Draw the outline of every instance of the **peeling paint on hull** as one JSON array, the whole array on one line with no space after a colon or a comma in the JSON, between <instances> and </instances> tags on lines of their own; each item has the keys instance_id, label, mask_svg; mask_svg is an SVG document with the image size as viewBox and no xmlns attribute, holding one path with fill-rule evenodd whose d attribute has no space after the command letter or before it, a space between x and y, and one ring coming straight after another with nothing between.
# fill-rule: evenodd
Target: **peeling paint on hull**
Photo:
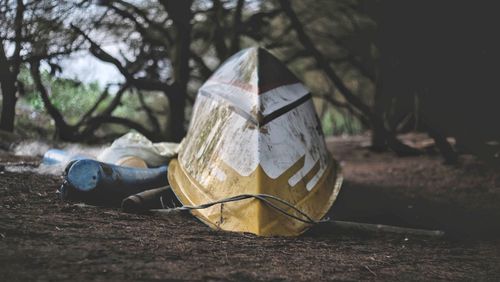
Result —
<instances>
[{"instance_id":1,"label":"peeling paint on hull","mask_svg":"<svg viewBox=\"0 0 500 282\"><path fill-rule=\"evenodd\" d=\"M339 167L327 151L320 125L308 90L292 75L281 75L286 83L263 78L258 66L270 63L261 61L262 57L279 62L262 49L251 48L242 51L228 60L201 89L193 109L194 113L188 134L182 144L178 159L170 165L169 180L183 204L197 205L241 194L268 194L276 196L292 204L318 221L327 212L339 192L341 179ZM250 232L260 235L298 235L307 229L309 225L283 215L254 199L214 206L204 210L194 211L195 215L212 227L241 232ZM260 92L265 85L258 84L261 79L276 87ZM238 76L230 77L230 68L240 70L233 72ZM289 72L283 65L271 67L280 67ZM270 116L266 123L261 122ZM240 77L243 72L246 76Z\"/></svg>"}]
</instances>

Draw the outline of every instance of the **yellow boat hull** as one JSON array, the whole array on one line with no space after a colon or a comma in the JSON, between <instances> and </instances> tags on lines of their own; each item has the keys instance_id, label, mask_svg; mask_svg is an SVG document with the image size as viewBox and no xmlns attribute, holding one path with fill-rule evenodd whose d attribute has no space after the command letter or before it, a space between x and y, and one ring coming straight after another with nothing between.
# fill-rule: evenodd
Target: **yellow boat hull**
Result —
<instances>
[{"instance_id":1,"label":"yellow boat hull","mask_svg":"<svg viewBox=\"0 0 500 282\"><path fill-rule=\"evenodd\" d=\"M341 186L342 180L340 168L334 160L329 169L322 177L315 188L309 192L305 189L305 182L299 182L295 187L287 187L294 192L289 194L283 185L277 185L277 181L267 178L260 167L253 176L242 178L235 175L229 181L217 183L216 189L207 189L186 174L180 163L176 160L172 160L169 165L168 178L174 192L182 204L193 206L212 202L241 194L241 191L249 192L247 187L255 187L255 194L267 194L276 196L290 203L314 220L318 221L326 214L336 198ZM297 236L307 230L311 225L291 218L270 207L263 201L253 198L235 202L220 204L204 209L191 211L195 216L213 229L237 232L247 232L262 236ZM283 207L288 212L299 217L302 216L289 208ZM225 191L233 191L226 194Z\"/></svg>"},{"instance_id":2,"label":"yellow boat hull","mask_svg":"<svg viewBox=\"0 0 500 282\"><path fill-rule=\"evenodd\" d=\"M335 200L340 189L341 181L340 167L327 150L323 135L310 93L300 81L274 57L262 49L252 48L240 52L227 61L200 89L193 110L193 115L188 133L180 146L178 159L170 162L168 173L169 181L175 194L184 205L195 206L213 202L244 194L265 194L279 198L307 215L314 221L320 220L327 212ZM263 236L297 236L312 225L279 212L264 201L253 198L214 205L205 209L193 210L193 214L212 228L237 232L248 232ZM295 210L277 202L272 202L290 214L306 219Z\"/></svg>"}]
</instances>

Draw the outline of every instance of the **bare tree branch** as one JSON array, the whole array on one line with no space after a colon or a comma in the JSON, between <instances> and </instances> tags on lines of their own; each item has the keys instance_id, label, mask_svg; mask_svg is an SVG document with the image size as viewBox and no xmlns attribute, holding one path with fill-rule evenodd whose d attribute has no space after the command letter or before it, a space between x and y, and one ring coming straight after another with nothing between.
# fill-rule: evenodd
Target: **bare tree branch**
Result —
<instances>
[{"instance_id":1,"label":"bare tree branch","mask_svg":"<svg viewBox=\"0 0 500 282\"><path fill-rule=\"evenodd\" d=\"M97 58L105 62L113 64L125 78L129 83L140 89L148 90L153 91L162 91L169 95L169 91L172 91L171 86L166 83L154 79L144 78L136 78L128 71L126 67L122 65L120 61L102 49L102 48L80 29L74 25L71 25L76 32L81 35L91 44L90 48L90 52Z\"/></svg>"},{"instance_id":2,"label":"bare tree branch","mask_svg":"<svg viewBox=\"0 0 500 282\"><path fill-rule=\"evenodd\" d=\"M134 121L124 118L112 116L98 116L88 120L89 127L90 126L97 129L100 126L104 124L116 124L125 126L133 129L137 131L143 135L147 138L154 141L158 141L158 135L150 131L140 124ZM83 133L82 136L86 136L86 134L93 133L94 129L93 131Z\"/></svg>"},{"instance_id":3,"label":"bare tree branch","mask_svg":"<svg viewBox=\"0 0 500 282\"><path fill-rule=\"evenodd\" d=\"M368 127L370 126L370 122L365 116L354 109L350 104L338 101L329 95L320 95L318 96L313 96L319 98L320 98L326 101L335 107L344 108L347 110L360 121L363 125L363 126Z\"/></svg>"},{"instance_id":4,"label":"bare tree branch","mask_svg":"<svg viewBox=\"0 0 500 282\"><path fill-rule=\"evenodd\" d=\"M195 63L199 66L200 74L203 76L204 80L208 79L212 74L213 72L205 63L202 57L198 55L194 52L191 49L191 54L190 52L191 57Z\"/></svg>"},{"instance_id":5,"label":"bare tree branch","mask_svg":"<svg viewBox=\"0 0 500 282\"><path fill-rule=\"evenodd\" d=\"M54 106L50 100L48 91L43 84L41 77L40 70L39 72L40 65L40 61L33 61L30 68L31 74L35 85L42 99L45 108L54 121L55 122L56 130L59 136L60 137L65 140L73 140L75 130L65 121L63 116L58 109Z\"/></svg>"},{"instance_id":6,"label":"bare tree branch","mask_svg":"<svg viewBox=\"0 0 500 282\"><path fill-rule=\"evenodd\" d=\"M74 52L83 50L83 48L77 48L73 49L69 49L61 51L45 54L39 54L35 55L31 54L27 56L22 56L21 58L21 62L25 63L26 62L28 63L38 61L50 59L60 56L64 55L68 55Z\"/></svg>"},{"instance_id":7,"label":"bare tree branch","mask_svg":"<svg viewBox=\"0 0 500 282\"><path fill-rule=\"evenodd\" d=\"M105 110L101 112L98 116L92 117L91 116L95 111L98 105L104 100L107 95L107 89L103 92L91 109L85 113L81 119L76 125L72 126L67 123L59 110L54 106L50 100L48 90L44 87L39 69L40 65L39 61L31 62L31 71L34 82L40 94L45 107L47 111L54 121L56 126L57 133L60 138L67 141L75 141L87 138L94 133L97 128L103 124L108 123L119 124L136 130L147 137L158 141L158 137L155 133L148 130L137 122L123 118L110 116L112 113L120 103L122 97L125 91L129 87L128 83L122 86ZM79 129L84 126L85 127L80 133Z\"/></svg>"},{"instance_id":8,"label":"bare tree branch","mask_svg":"<svg viewBox=\"0 0 500 282\"><path fill-rule=\"evenodd\" d=\"M262 37L259 31L260 28L268 24L268 21L281 13L282 10L276 9L269 11L265 11L252 14L249 18L242 22L242 28L241 32L248 36L261 41Z\"/></svg>"},{"instance_id":9,"label":"bare tree branch","mask_svg":"<svg viewBox=\"0 0 500 282\"><path fill-rule=\"evenodd\" d=\"M126 83L122 85L115 95L113 99L110 103L100 114L100 116L110 116L116 108L120 105L121 101L121 99L126 91L131 86L127 83Z\"/></svg>"},{"instance_id":10,"label":"bare tree branch","mask_svg":"<svg viewBox=\"0 0 500 282\"><path fill-rule=\"evenodd\" d=\"M139 33L150 41L158 43L161 45L168 46L172 43L172 39L166 30L157 26L156 24L142 17L150 26L145 26L137 20L137 15L124 10L112 5L113 2L111 2L106 6L111 9L116 13L122 17L128 19L134 23L135 27L139 32ZM128 5L132 6L136 9L140 11L141 10L136 7L130 4Z\"/></svg>"},{"instance_id":11,"label":"bare tree branch","mask_svg":"<svg viewBox=\"0 0 500 282\"><path fill-rule=\"evenodd\" d=\"M289 19L297 35L298 39L304 47L306 49L311 53L319 67L322 69L347 101L360 111L364 115L368 117L372 126L372 129L381 132L385 137L390 148L400 155L412 155L419 154L419 151L404 144L397 139L395 135L387 130L381 117L375 114L370 107L366 104L349 89L338 75L332 68L329 62L318 49L303 29L303 26L298 18L291 5L289 0L278 0L283 10Z\"/></svg>"},{"instance_id":12,"label":"bare tree branch","mask_svg":"<svg viewBox=\"0 0 500 282\"><path fill-rule=\"evenodd\" d=\"M91 108L84 114L82 116L75 126L78 127L80 127L95 111L102 102L103 101L108 97L109 93L108 91L109 87L108 85L104 90Z\"/></svg>"},{"instance_id":13,"label":"bare tree branch","mask_svg":"<svg viewBox=\"0 0 500 282\"><path fill-rule=\"evenodd\" d=\"M120 0L114 0L114 1L110 3L117 3L123 6L123 7L131 9L131 10L148 24L149 25L145 28L152 28L161 33L164 35L169 44L173 44L174 41L169 33L165 31L165 28L162 23L158 23L150 19L147 14L136 6L130 3ZM110 5L107 6L110 7Z\"/></svg>"},{"instance_id":14,"label":"bare tree branch","mask_svg":"<svg viewBox=\"0 0 500 282\"><path fill-rule=\"evenodd\" d=\"M242 12L244 5L245 0L238 0L235 10L233 18L233 29L230 46L230 53L233 54L240 50L240 35L242 28Z\"/></svg>"},{"instance_id":15,"label":"bare tree branch","mask_svg":"<svg viewBox=\"0 0 500 282\"><path fill-rule=\"evenodd\" d=\"M335 71L331 67L328 59L324 57L316 47L304 30L302 24L293 10L289 1L287 0L280 0L280 4L290 20L293 27L297 34L299 40L306 50L308 50L315 59L319 67L325 72L348 102L352 104L367 116L372 116L373 114L371 109L355 95L351 91L344 83Z\"/></svg>"},{"instance_id":16,"label":"bare tree branch","mask_svg":"<svg viewBox=\"0 0 500 282\"><path fill-rule=\"evenodd\" d=\"M146 114L150 122L153 127L153 131L155 132L159 132L161 131L160 126L160 124L158 120L154 114L152 109L146 104L143 93L141 91L137 90L137 94L142 108Z\"/></svg>"}]
</instances>

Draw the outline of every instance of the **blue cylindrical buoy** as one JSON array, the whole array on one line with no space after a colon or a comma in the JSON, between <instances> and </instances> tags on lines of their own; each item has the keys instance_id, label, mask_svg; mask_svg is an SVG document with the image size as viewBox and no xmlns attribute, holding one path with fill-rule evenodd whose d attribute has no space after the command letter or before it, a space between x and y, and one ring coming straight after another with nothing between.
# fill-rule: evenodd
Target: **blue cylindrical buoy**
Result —
<instances>
[{"instance_id":1,"label":"blue cylindrical buoy","mask_svg":"<svg viewBox=\"0 0 500 282\"><path fill-rule=\"evenodd\" d=\"M110 204L108 203L119 204L125 198L131 195L147 190L168 185L167 174L168 166L163 166L156 168L136 168L119 166L105 163L89 159L82 159L70 163L66 169L65 181L61 189L63 199L68 200L79 200L91 203Z\"/></svg>"}]
</instances>

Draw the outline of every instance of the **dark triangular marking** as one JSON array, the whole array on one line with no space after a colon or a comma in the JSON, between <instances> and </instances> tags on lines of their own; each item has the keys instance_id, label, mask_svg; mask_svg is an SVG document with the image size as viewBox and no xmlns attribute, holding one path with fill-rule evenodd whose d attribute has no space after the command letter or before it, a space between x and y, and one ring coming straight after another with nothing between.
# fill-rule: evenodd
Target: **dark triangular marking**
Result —
<instances>
[{"instance_id":1,"label":"dark triangular marking","mask_svg":"<svg viewBox=\"0 0 500 282\"><path fill-rule=\"evenodd\" d=\"M257 51L258 65L257 63L258 79L258 93L261 94L268 91L281 86L289 84L299 83L300 81L281 61L271 54L266 50L262 48L258 48Z\"/></svg>"}]
</instances>

